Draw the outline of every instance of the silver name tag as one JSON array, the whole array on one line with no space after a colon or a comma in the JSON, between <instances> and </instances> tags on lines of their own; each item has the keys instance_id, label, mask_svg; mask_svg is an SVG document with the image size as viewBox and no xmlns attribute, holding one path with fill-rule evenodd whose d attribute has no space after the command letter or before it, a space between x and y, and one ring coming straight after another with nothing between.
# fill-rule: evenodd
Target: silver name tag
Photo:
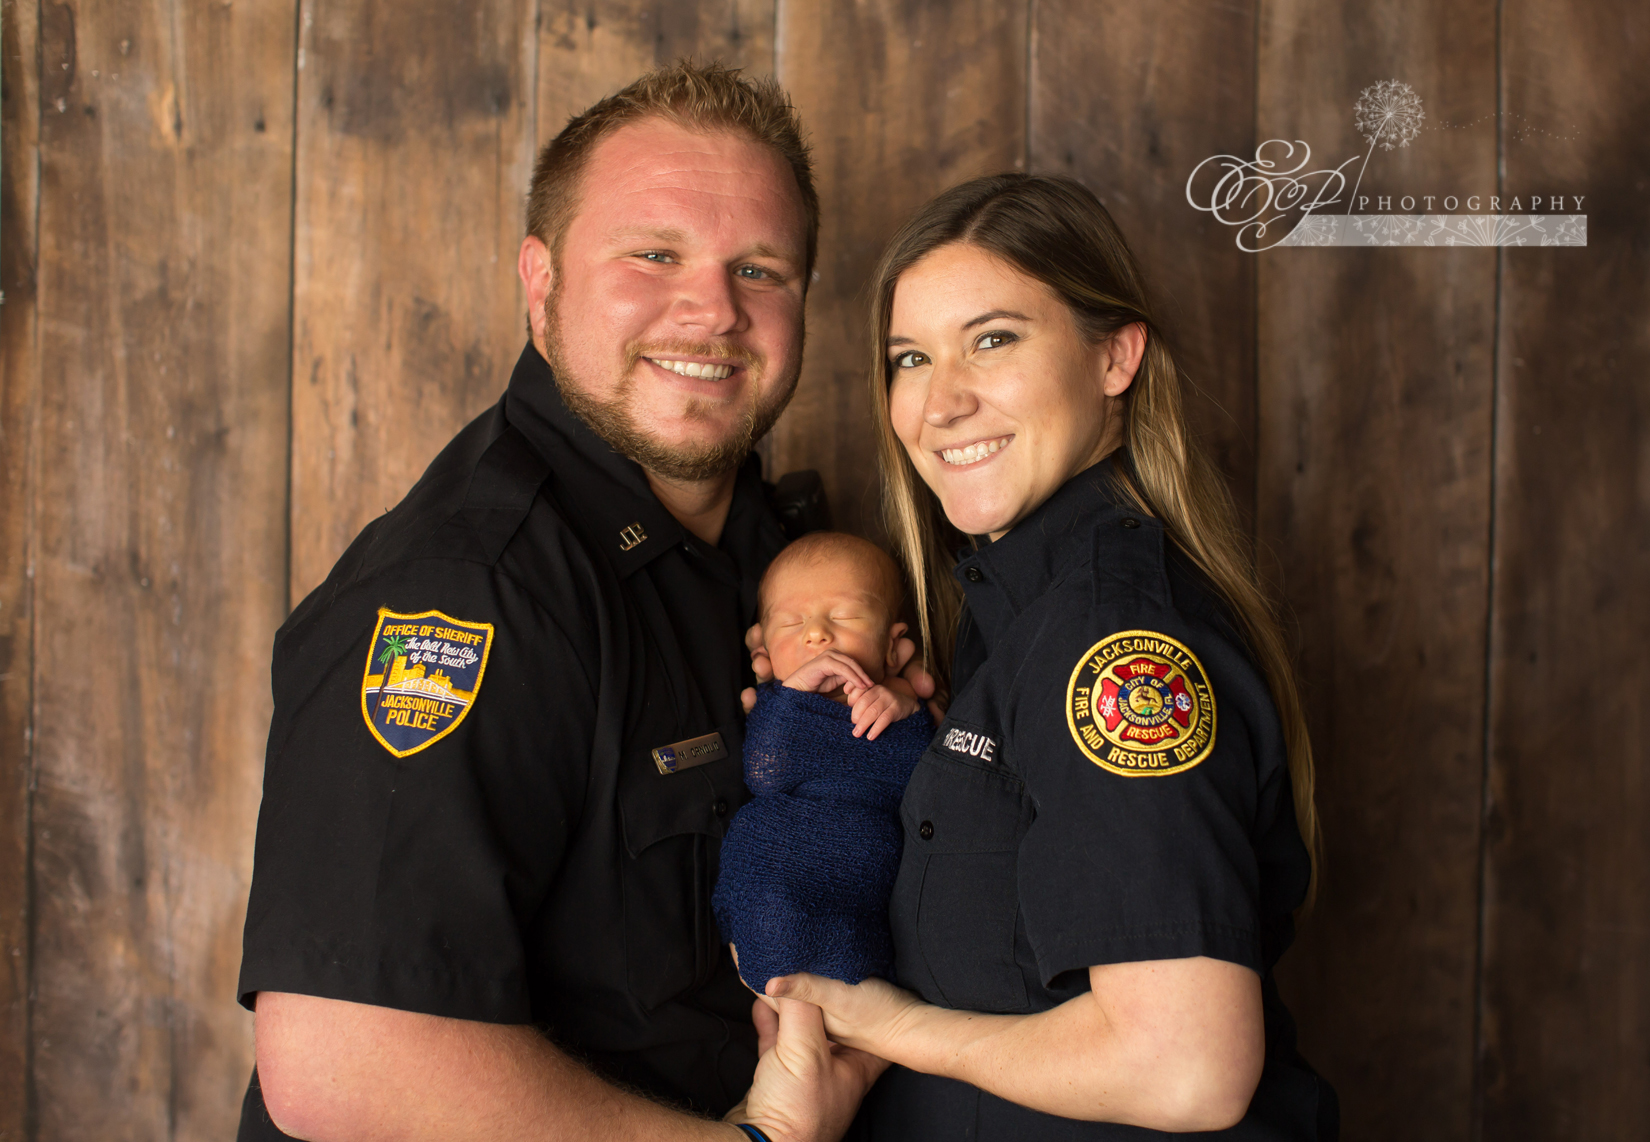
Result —
<instances>
[{"instance_id":1,"label":"silver name tag","mask_svg":"<svg viewBox=\"0 0 1650 1142\"><path fill-rule=\"evenodd\" d=\"M713 732L706 735L655 748L651 752L660 774L670 774L685 769L719 760L730 756L719 732Z\"/></svg>"}]
</instances>

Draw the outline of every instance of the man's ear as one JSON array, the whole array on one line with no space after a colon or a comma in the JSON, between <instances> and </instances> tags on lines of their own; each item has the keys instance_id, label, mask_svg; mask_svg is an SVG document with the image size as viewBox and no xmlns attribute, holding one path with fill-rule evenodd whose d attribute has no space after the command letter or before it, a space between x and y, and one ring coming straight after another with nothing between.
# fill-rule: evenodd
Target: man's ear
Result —
<instances>
[{"instance_id":1,"label":"man's ear","mask_svg":"<svg viewBox=\"0 0 1650 1142\"><path fill-rule=\"evenodd\" d=\"M890 626L887 639L886 668L887 672L897 672L903 665L898 656L898 643L900 638L906 634L909 629L908 624L901 622L895 622Z\"/></svg>"},{"instance_id":2,"label":"man's ear","mask_svg":"<svg viewBox=\"0 0 1650 1142\"><path fill-rule=\"evenodd\" d=\"M523 241L518 254L518 273L524 285L527 300L529 328L535 345L543 350L547 328L546 301L554 285L554 264L548 247L537 236L529 235Z\"/></svg>"}]
</instances>

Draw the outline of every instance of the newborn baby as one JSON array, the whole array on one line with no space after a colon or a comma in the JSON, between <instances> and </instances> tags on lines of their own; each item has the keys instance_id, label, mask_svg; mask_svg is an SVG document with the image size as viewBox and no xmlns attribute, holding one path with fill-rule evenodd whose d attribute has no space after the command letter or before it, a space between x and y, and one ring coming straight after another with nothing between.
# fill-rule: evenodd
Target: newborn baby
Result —
<instances>
[{"instance_id":1,"label":"newborn baby","mask_svg":"<svg viewBox=\"0 0 1650 1142\"><path fill-rule=\"evenodd\" d=\"M896 620L902 593L900 574L889 555L865 540L839 533L814 533L791 544L774 560L760 586L759 622L776 681L762 686L748 719L744 748L745 780L755 797L735 815L723 844L713 905L722 936L731 944L741 978L760 995L769 978L804 970L853 984L871 975L890 976L893 956L886 912L901 853L900 799L913 768L932 737L932 722L906 681L893 675L896 643L907 627Z\"/></svg>"}]
</instances>

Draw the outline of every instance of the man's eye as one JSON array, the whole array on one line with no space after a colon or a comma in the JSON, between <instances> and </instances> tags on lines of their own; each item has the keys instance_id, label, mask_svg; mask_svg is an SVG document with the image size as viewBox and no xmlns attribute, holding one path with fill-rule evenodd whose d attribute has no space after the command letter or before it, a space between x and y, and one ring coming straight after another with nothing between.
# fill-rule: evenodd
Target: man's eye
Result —
<instances>
[{"instance_id":1,"label":"man's eye","mask_svg":"<svg viewBox=\"0 0 1650 1142\"><path fill-rule=\"evenodd\" d=\"M748 280L758 281L770 279L774 276L771 272L759 266L751 265L743 265L736 271L738 275Z\"/></svg>"},{"instance_id":2,"label":"man's eye","mask_svg":"<svg viewBox=\"0 0 1650 1142\"><path fill-rule=\"evenodd\" d=\"M993 349L1019 340L1014 334L1001 331L993 331L981 335L976 344L976 348L983 349Z\"/></svg>"},{"instance_id":3,"label":"man's eye","mask_svg":"<svg viewBox=\"0 0 1650 1142\"><path fill-rule=\"evenodd\" d=\"M664 264L671 263L675 260L672 255L666 252L658 251L646 251L638 255L644 259L652 262Z\"/></svg>"},{"instance_id":4,"label":"man's eye","mask_svg":"<svg viewBox=\"0 0 1650 1142\"><path fill-rule=\"evenodd\" d=\"M893 366L897 369L907 369L920 367L931 362L926 354L913 350L900 353L892 359Z\"/></svg>"}]
</instances>

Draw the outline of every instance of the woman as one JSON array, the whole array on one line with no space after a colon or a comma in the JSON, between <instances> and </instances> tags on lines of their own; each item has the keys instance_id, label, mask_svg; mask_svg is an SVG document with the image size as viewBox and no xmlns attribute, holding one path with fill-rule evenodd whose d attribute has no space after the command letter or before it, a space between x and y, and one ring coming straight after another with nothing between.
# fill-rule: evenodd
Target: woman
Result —
<instances>
[{"instance_id":1,"label":"woman","mask_svg":"<svg viewBox=\"0 0 1650 1142\"><path fill-rule=\"evenodd\" d=\"M890 525L919 598L918 617L933 668L954 698L904 797L905 848L891 911L899 988L875 979L853 987L803 974L770 982L768 993L818 1003L833 1039L896 1063L868 1098L856 1128L867 1139L1115 1139L1156 1131L1221 1131L1233 1139L1329 1138L1335 1131L1334 1094L1299 1058L1270 974L1311 891L1316 830L1308 740L1288 657L1222 483L1185 432L1178 372L1152 321L1137 268L1111 218L1089 191L1068 180L1010 174L969 181L931 202L894 238L875 279L873 395ZM949 577L942 569L962 536L975 537Z\"/></svg>"}]
</instances>

